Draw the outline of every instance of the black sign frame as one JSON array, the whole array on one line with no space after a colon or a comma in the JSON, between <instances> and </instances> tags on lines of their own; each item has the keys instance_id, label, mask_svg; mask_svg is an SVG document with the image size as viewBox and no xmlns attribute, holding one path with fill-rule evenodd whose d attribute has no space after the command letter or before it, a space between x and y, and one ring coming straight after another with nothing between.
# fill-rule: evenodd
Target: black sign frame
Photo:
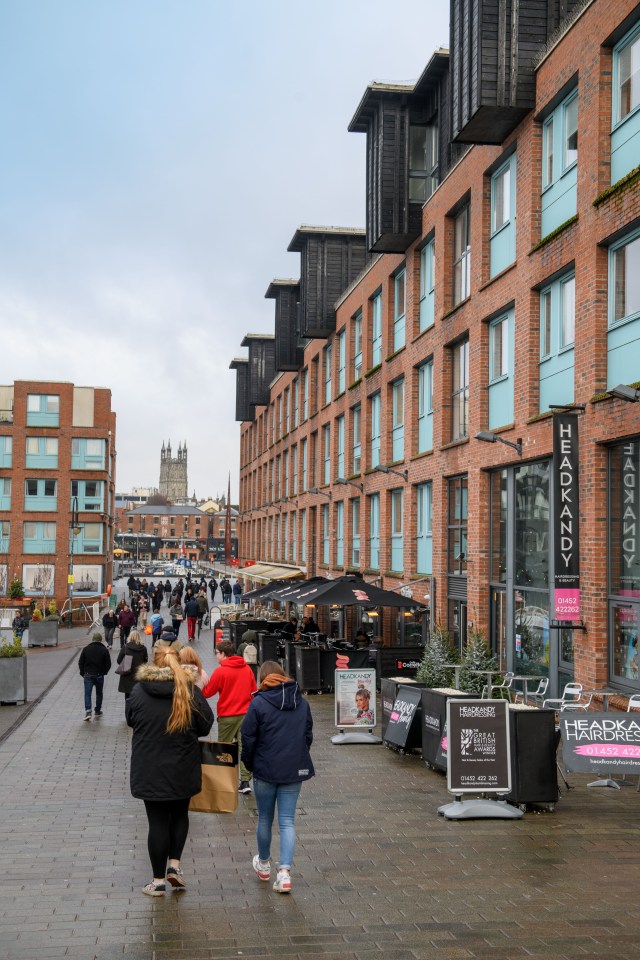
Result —
<instances>
[{"instance_id":1,"label":"black sign frame","mask_svg":"<svg viewBox=\"0 0 640 960\"><path fill-rule=\"evenodd\" d=\"M560 725L564 764L567 772L577 772L596 773L604 769L621 774L640 775L640 717L637 713L583 712L573 711L569 714L560 715Z\"/></svg>"},{"instance_id":2,"label":"black sign frame","mask_svg":"<svg viewBox=\"0 0 640 960\"><path fill-rule=\"evenodd\" d=\"M447 788L451 794L480 793L510 794L511 790L511 757L510 752L509 705L506 700L464 700L448 699L447 704Z\"/></svg>"},{"instance_id":3,"label":"black sign frame","mask_svg":"<svg viewBox=\"0 0 640 960\"><path fill-rule=\"evenodd\" d=\"M383 734L383 741L401 749L406 748L412 726L416 720L416 714L421 702L422 688L416 686L400 685L398 689L389 720Z\"/></svg>"},{"instance_id":4,"label":"black sign frame","mask_svg":"<svg viewBox=\"0 0 640 960\"><path fill-rule=\"evenodd\" d=\"M580 519L579 446L579 416L575 413L555 412L553 416L553 474L554 508L553 522L554 536L554 592L553 607L555 619L560 622L580 621L580 546L579 525Z\"/></svg>"}]
</instances>

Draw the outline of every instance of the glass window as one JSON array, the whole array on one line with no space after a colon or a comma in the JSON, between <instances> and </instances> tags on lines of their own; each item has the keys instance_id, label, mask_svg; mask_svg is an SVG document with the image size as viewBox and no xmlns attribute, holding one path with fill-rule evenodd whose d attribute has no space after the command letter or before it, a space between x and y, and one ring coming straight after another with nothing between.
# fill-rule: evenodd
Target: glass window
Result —
<instances>
[{"instance_id":1,"label":"glass window","mask_svg":"<svg viewBox=\"0 0 640 960\"><path fill-rule=\"evenodd\" d=\"M609 458L609 594L626 597L640 597L640 441L635 440L617 444L610 449Z\"/></svg>"},{"instance_id":2,"label":"glass window","mask_svg":"<svg viewBox=\"0 0 640 960\"><path fill-rule=\"evenodd\" d=\"M372 299L372 367L379 365L382 359L382 296L380 293Z\"/></svg>"},{"instance_id":3,"label":"glass window","mask_svg":"<svg viewBox=\"0 0 640 960\"><path fill-rule=\"evenodd\" d=\"M381 400L380 393L378 392L371 397L370 404L371 421L370 425L371 435L371 455L370 468L377 466L380 462L381 420Z\"/></svg>"},{"instance_id":4,"label":"glass window","mask_svg":"<svg viewBox=\"0 0 640 960\"><path fill-rule=\"evenodd\" d=\"M39 438L29 437L26 440L26 453L32 455L37 455L39 452Z\"/></svg>"},{"instance_id":5,"label":"glass window","mask_svg":"<svg viewBox=\"0 0 640 960\"><path fill-rule=\"evenodd\" d=\"M508 375L509 371L508 358L508 318L504 317L495 321L490 324L490 382L502 377Z\"/></svg>"},{"instance_id":6,"label":"glass window","mask_svg":"<svg viewBox=\"0 0 640 960\"><path fill-rule=\"evenodd\" d=\"M565 169L577 161L578 153L578 98L575 94L564 107L564 167Z\"/></svg>"},{"instance_id":7,"label":"glass window","mask_svg":"<svg viewBox=\"0 0 640 960\"><path fill-rule=\"evenodd\" d=\"M612 292L612 309L611 323L620 320L640 312L640 235L613 250L611 256L612 276L611 288Z\"/></svg>"},{"instance_id":8,"label":"glass window","mask_svg":"<svg viewBox=\"0 0 640 960\"><path fill-rule=\"evenodd\" d=\"M343 393L346 388L346 331L342 330L338 335L338 392Z\"/></svg>"},{"instance_id":9,"label":"glass window","mask_svg":"<svg viewBox=\"0 0 640 960\"><path fill-rule=\"evenodd\" d=\"M448 568L451 572L460 573L466 573L468 552L467 541L468 506L468 480L466 474L448 480Z\"/></svg>"},{"instance_id":10,"label":"glass window","mask_svg":"<svg viewBox=\"0 0 640 960\"><path fill-rule=\"evenodd\" d=\"M371 568L378 569L380 562L379 544L380 528L380 501L379 494L374 494L369 497L370 517L370 551L369 562Z\"/></svg>"},{"instance_id":11,"label":"glass window","mask_svg":"<svg viewBox=\"0 0 640 960\"><path fill-rule=\"evenodd\" d=\"M403 268L395 277L394 282L394 351L402 348L405 344L405 322L406 300L406 272Z\"/></svg>"},{"instance_id":12,"label":"glass window","mask_svg":"<svg viewBox=\"0 0 640 960\"><path fill-rule=\"evenodd\" d=\"M416 568L418 573L428 574L432 573L432 484L430 480L429 482L416 486L416 535L417 545Z\"/></svg>"},{"instance_id":13,"label":"glass window","mask_svg":"<svg viewBox=\"0 0 640 960\"><path fill-rule=\"evenodd\" d=\"M454 306L470 296L470 213L468 204L462 208L455 218L454 223L453 279L453 294Z\"/></svg>"},{"instance_id":14,"label":"glass window","mask_svg":"<svg viewBox=\"0 0 640 960\"><path fill-rule=\"evenodd\" d=\"M360 472L361 468L361 407L359 404L353 408L352 415L353 447L353 455L352 472L355 474Z\"/></svg>"},{"instance_id":15,"label":"glass window","mask_svg":"<svg viewBox=\"0 0 640 960\"><path fill-rule=\"evenodd\" d=\"M492 471L490 478L490 577L491 583L505 583L507 566L507 470Z\"/></svg>"},{"instance_id":16,"label":"glass window","mask_svg":"<svg viewBox=\"0 0 640 960\"><path fill-rule=\"evenodd\" d=\"M540 295L540 335L541 345L540 350L542 359L551 353L552 347L551 335L552 325L552 305L551 290L547 289Z\"/></svg>"},{"instance_id":17,"label":"glass window","mask_svg":"<svg viewBox=\"0 0 640 960\"><path fill-rule=\"evenodd\" d=\"M325 404L330 404L332 397L332 348L329 344L324 351L325 392L324 399Z\"/></svg>"},{"instance_id":18,"label":"glass window","mask_svg":"<svg viewBox=\"0 0 640 960\"><path fill-rule=\"evenodd\" d=\"M32 497L36 497L38 494L38 481L35 479L26 479L25 482L25 492L27 496Z\"/></svg>"},{"instance_id":19,"label":"glass window","mask_svg":"<svg viewBox=\"0 0 640 960\"><path fill-rule=\"evenodd\" d=\"M640 105L640 30L636 29L635 33L617 50L617 108L615 118L616 123L622 120Z\"/></svg>"},{"instance_id":20,"label":"glass window","mask_svg":"<svg viewBox=\"0 0 640 960\"><path fill-rule=\"evenodd\" d=\"M418 453L423 453L433 448L433 429L432 425L433 403L433 360L430 360L418 367Z\"/></svg>"},{"instance_id":21,"label":"glass window","mask_svg":"<svg viewBox=\"0 0 640 960\"><path fill-rule=\"evenodd\" d=\"M403 515L404 491L400 488L391 491L391 568L395 571L403 571Z\"/></svg>"},{"instance_id":22,"label":"glass window","mask_svg":"<svg viewBox=\"0 0 640 960\"><path fill-rule=\"evenodd\" d=\"M574 343L575 335L575 277L573 275L561 283L561 347L565 347Z\"/></svg>"},{"instance_id":23,"label":"glass window","mask_svg":"<svg viewBox=\"0 0 640 960\"><path fill-rule=\"evenodd\" d=\"M351 501L352 523L352 565L359 566L360 562L360 499L354 499Z\"/></svg>"},{"instance_id":24,"label":"glass window","mask_svg":"<svg viewBox=\"0 0 640 960\"><path fill-rule=\"evenodd\" d=\"M515 471L515 581L518 586L544 588L549 588L549 485L550 465L549 461L520 466Z\"/></svg>"},{"instance_id":25,"label":"glass window","mask_svg":"<svg viewBox=\"0 0 640 960\"><path fill-rule=\"evenodd\" d=\"M354 381L358 380L362 375L362 311L359 309L354 318L354 362L353 377Z\"/></svg>"},{"instance_id":26,"label":"glass window","mask_svg":"<svg viewBox=\"0 0 640 960\"><path fill-rule=\"evenodd\" d=\"M392 383L392 460L396 462L404 459L404 377Z\"/></svg>"},{"instance_id":27,"label":"glass window","mask_svg":"<svg viewBox=\"0 0 640 960\"><path fill-rule=\"evenodd\" d=\"M86 454L89 456L100 456L103 454L104 446L104 441L100 439L96 439L86 438Z\"/></svg>"},{"instance_id":28,"label":"glass window","mask_svg":"<svg viewBox=\"0 0 640 960\"><path fill-rule=\"evenodd\" d=\"M435 238L420 249L420 321L419 328L421 332L429 328L434 322L435 263Z\"/></svg>"},{"instance_id":29,"label":"glass window","mask_svg":"<svg viewBox=\"0 0 640 960\"><path fill-rule=\"evenodd\" d=\"M552 114L543 126L543 187L548 185L553 182L554 178L554 116Z\"/></svg>"},{"instance_id":30,"label":"glass window","mask_svg":"<svg viewBox=\"0 0 640 960\"><path fill-rule=\"evenodd\" d=\"M330 425L326 424L323 429L323 443L324 461L323 484L329 484L331 480L331 442Z\"/></svg>"},{"instance_id":31,"label":"glass window","mask_svg":"<svg viewBox=\"0 0 640 960\"><path fill-rule=\"evenodd\" d=\"M457 440L466 437L468 433L469 374L469 343L466 339L452 348L452 440Z\"/></svg>"},{"instance_id":32,"label":"glass window","mask_svg":"<svg viewBox=\"0 0 640 960\"><path fill-rule=\"evenodd\" d=\"M55 497L57 494L57 481L53 480L44 480L43 485L44 492L44 496L49 497Z\"/></svg>"},{"instance_id":33,"label":"glass window","mask_svg":"<svg viewBox=\"0 0 640 960\"><path fill-rule=\"evenodd\" d=\"M511 171L510 164L508 164L492 178L492 232L496 232L510 220L511 196Z\"/></svg>"},{"instance_id":34,"label":"glass window","mask_svg":"<svg viewBox=\"0 0 640 960\"><path fill-rule=\"evenodd\" d=\"M436 123L421 125L411 124L409 130L409 200L415 202L424 202L431 196L437 185L438 145L438 129Z\"/></svg>"}]
</instances>

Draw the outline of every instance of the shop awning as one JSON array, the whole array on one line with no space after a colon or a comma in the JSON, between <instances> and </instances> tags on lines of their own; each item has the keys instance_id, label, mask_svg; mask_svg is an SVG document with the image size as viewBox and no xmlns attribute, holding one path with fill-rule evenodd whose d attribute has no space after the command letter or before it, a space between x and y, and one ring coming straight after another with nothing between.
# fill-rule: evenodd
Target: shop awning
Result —
<instances>
[{"instance_id":1,"label":"shop awning","mask_svg":"<svg viewBox=\"0 0 640 960\"><path fill-rule=\"evenodd\" d=\"M272 580L289 580L297 578L302 578L306 575L304 568L293 566L266 564L257 563L239 571L238 575L247 579L268 582Z\"/></svg>"}]
</instances>

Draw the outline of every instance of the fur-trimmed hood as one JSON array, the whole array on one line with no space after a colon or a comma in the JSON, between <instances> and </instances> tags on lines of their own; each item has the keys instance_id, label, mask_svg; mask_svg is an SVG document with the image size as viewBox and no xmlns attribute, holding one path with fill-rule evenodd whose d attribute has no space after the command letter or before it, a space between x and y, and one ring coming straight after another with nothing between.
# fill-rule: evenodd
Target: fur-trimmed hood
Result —
<instances>
[{"instance_id":1,"label":"fur-trimmed hood","mask_svg":"<svg viewBox=\"0 0 640 960\"><path fill-rule=\"evenodd\" d=\"M159 667L153 663L148 663L140 666L136 674L136 680L144 684L145 688L151 695L165 697L173 697L174 677L171 667ZM192 670L190 665L182 665L188 681L195 684L196 676L196 671Z\"/></svg>"}]
</instances>

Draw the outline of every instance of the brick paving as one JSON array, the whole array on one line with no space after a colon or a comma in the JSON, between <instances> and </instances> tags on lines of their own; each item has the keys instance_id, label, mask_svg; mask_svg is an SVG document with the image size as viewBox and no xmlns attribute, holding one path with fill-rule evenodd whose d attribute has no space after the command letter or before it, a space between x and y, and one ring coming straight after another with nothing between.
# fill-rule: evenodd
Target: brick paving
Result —
<instances>
[{"instance_id":1,"label":"brick paving","mask_svg":"<svg viewBox=\"0 0 640 960\"><path fill-rule=\"evenodd\" d=\"M399 960L543 957L559 960L597 956L635 959L640 938L640 796L633 787L618 791L586 789L587 776L574 776L553 813L528 812L520 821L446 821L435 812L448 799L445 780L415 756L402 756L380 746L333 746L333 697L310 697L314 717L316 778L302 787L292 895L283 898L253 874L255 807L253 796L242 797L235 815L193 815L183 865L189 889L157 899L143 897L139 888L150 879L143 804L130 797L128 782L130 735L124 721L124 701L113 673L107 679L103 720L83 723L82 682L72 663L58 681L0 745L1 864L0 877L0 956L7 960L75 957L84 960L206 960L281 956L295 960ZM212 664L210 630L196 646L206 651L205 666Z\"/></svg>"}]
</instances>

